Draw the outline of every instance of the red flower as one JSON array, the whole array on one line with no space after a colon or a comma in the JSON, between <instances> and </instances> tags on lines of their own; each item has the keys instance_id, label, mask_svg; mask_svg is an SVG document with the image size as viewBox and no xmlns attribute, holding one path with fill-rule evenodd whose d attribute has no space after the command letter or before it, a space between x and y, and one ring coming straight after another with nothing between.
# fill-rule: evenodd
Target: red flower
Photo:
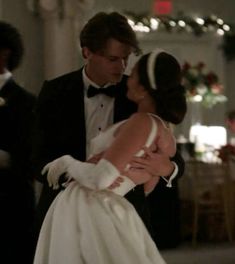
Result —
<instances>
[{"instance_id":1,"label":"red flower","mask_svg":"<svg viewBox=\"0 0 235 264\"><path fill-rule=\"evenodd\" d=\"M218 76L213 72L209 72L206 76L206 82L209 86L213 84L218 83Z\"/></svg>"},{"instance_id":2,"label":"red flower","mask_svg":"<svg viewBox=\"0 0 235 264\"><path fill-rule=\"evenodd\" d=\"M226 145L221 147L221 149L219 149L219 159L220 157L223 162L228 162L229 158L231 155L235 155L235 147L233 145L229 144Z\"/></svg>"},{"instance_id":3,"label":"red flower","mask_svg":"<svg viewBox=\"0 0 235 264\"><path fill-rule=\"evenodd\" d=\"M206 65L202 62L200 62L197 64L197 68L199 71L203 71L202 70L205 66Z\"/></svg>"},{"instance_id":4,"label":"red flower","mask_svg":"<svg viewBox=\"0 0 235 264\"><path fill-rule=\"evenodd\" d=\"M187 62L186 61L183 65L182 70L183 72L187 72L191 67L191 65Z\"/></svg>"}]
</instances>

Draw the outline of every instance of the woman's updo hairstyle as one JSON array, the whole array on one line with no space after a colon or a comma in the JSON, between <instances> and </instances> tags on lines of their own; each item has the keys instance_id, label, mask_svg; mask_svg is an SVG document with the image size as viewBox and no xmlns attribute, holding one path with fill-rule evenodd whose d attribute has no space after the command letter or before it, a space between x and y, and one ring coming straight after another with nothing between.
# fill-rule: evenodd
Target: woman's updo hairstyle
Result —
<instances>
[{"instance_id":1,"label":"woman's updo hairstyle","mask_svg":"<svg viewBox=\"0 0 235 264\"><path fill-rule=\"evenodd\" d=\"M143 85L153 98L156 104L156 111L157 115L166 121L174 124L178 124L183 121L187 108L185 93L185 89L181 82L182 76L180 64L178 62L173 56L161 50L156 50L151 53L142 56L138 62L137 67L139 78L139 82Z\"/></svg>"}]
</instances>

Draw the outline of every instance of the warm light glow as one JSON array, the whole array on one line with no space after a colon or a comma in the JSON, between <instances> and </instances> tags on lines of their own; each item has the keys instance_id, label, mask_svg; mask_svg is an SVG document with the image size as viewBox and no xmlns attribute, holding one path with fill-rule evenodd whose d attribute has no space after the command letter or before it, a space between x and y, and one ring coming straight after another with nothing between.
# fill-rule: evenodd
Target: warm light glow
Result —
<instances>
[{"instance_id":1,"label":"warm light glow","mask_svg":"<svg viewBox=\"0 0 235 264\"><path fill-rule=\"evenodd\" d=\"M180 27L185 27L186 25L185 21L181 20L179 20L178 23Z\"/></svg>"},{"instance_id":2,"label":"warm light glow","mask_svg":"<svg viewBox=\"0 0 235 264\"><path fill-rule=\"evenodd\" d=\"M153 18L151 18L150 21L150 26L152 30L157 30L159 26L159 21L157 19Z\"/></svg>"},{"instance_id":3,"label":"warm light glow","mask_svg":"<svg viewBox=\"0 0 235 264\"><path fill-rule=\"evenodd\" d=\"M150 28L146 26L141 22L139 22L135 25L131 27L135 30L133 31L136 31L148 33L150 30Z\"/></svg>"},{"instance_id":4,"label":"warm light glow","mask_svg":"<svg viewBox=\"0 0 235 264\"><path fill-rule=\"evenodd\" d=\"M185 31L189 33L193 33L198 36L199 36L208 32L216 32L219 36L223 36L231 31L231 26L225 23L222 19L215 16L205 17L199 16L194 17L179 15L175 17L167 16L153 12L152 16L147 14L136 14L131 11L126 11L126 15L129 23L135 31L143 32L147 33L153 31L159 30L160 31L176 32L180 32ZM165 0L157 0L154 2L168 2Z\"/></svg>"},{"instance_id":5,"label":"warm light glow","mask_svg":"<svg viewBox=\"0 0 235 264\"><path fill-rule=\"evenodd\" d=\"M203 126L199 124L195 125L190 128L190 133L189 137L190 141L201 147L205 149L207 147L205 146L210 146L216 149L220 148L222 146L227 144L227 133L225 128L221 126Z\"/></svg>"},{"instance_id":6,"label":"warm light glow","mask_svg":"<svg viewBox=\"0 0 235 264\"><path fill-rule=\"evenodd\" d=\"M196 22L200 25L204 25L205 21L201 18L196 18Z\"/></svg>"},{"instance_id":7,"label":"warm light glow","mask_svg":"<svg viewBox=\"0 0 235 264\"><path fill-rule=\"evenodd\" d=\"M135 24L133 20L129 19L128 20L129 25L133 27Z\"/></svg>"},{"instance_id":8,"label":"warm light glow","mask_svg":"<svg viewBox=\"0 0 235 264\"><path fill-rule=\"evenodd\" d=\"M226 24L225 25L224 23L223 28L225 31L230 31L230 26Z\"/></svg>"},{"instance_id":9,"label":"warm light glow","mask_svg":"<svg viewBox=\"0 0 235 264\"><path fill-rule=\"evenodd\" d=\"M202 97L199 93L198 95L193 96L191 99L192 102L201 102L203 98Z\"/></svg>"},{"instance_id":10,"label":"warm light glow","mask_svg":"<svg viewBox=\"0 0 235 264\"><path fill-rule=\"evenodd\" d=\"M218 17L217 22L219 25L223 25L224 21L222 19L219 18Z\"/></svg>"},{"instance_id":11,"label":"warm light glow","mask_svg":"<svg viewBox=\"0 0 235 264\"><path fill-rule=\"evenodd\" d=\"M224 34L224 30L220 29L218 29L217 32L218 35L223 36Z\"/></svg>"},{"instance_id":12,"label":"warm light glow","mask_svg":"<svg viewBox=\"0 0 235 264\"><path fill-rule=\"evenodd\" d=\"M177 26L176 25L176 22L172 20L168 23L173 27Z\"/></svg>"}]
</instances>

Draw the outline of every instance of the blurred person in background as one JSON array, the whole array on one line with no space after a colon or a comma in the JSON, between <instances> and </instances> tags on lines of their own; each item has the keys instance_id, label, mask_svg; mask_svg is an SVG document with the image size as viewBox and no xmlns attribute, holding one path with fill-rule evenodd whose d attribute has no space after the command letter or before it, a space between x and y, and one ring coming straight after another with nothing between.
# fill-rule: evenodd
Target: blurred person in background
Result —
<instances>
[{"instance_id":1,"label":"blurred person in background","mask_svg":"<svg viewBox=\"0 0 235 264\"><path fill-rule=\"evenodd\" d=\"M17 263L32 263L33 252L32 249L32 228L34 212L34 198L33 177L30 167L31 135L31 128L33 117L32 112L35 102L35 97L15 82L12 72L19 66L24 52L23 44L21 36L17 29L10 24L0 20L0 120L1 124L0 133L0 207L1 211L0 224L1 258L1 262L10 264Z\"/></svg>"},{"instance_id":2,"label":"blurred person in background","mask_svg":"<svg viewBox=\"0 0 235 264\"><path fill-rule=\"evenodd\" d=\"M223 162L228 162L229 159L235 160L235 137L231 136L234 135L235 135L235 110L231 110L226 113L225 122L227 126L228 130L228 141L229 143L219 149L219 156Z\"/></svg>"}]
</instances>

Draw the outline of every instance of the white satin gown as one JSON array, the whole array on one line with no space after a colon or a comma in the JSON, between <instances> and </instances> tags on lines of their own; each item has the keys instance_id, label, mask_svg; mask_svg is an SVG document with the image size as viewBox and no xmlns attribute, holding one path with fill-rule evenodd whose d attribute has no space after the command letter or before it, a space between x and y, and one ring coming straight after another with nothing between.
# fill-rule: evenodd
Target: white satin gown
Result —
<instances>
[{"instance_id":1,"label":"white satin gown","mask_svg":"<svg viewBox=\"0 0 235 264\"><path fill-rule=\"evenodd\" d=\"M48 211L43 223L40 234L35 255L34 264L164 264L165 262L139 216L133 206L123 196L128 190L128 180L124 180L120 188L116 188L115 192L109 190L95 191L82 186L77 182L71 182L65 190L61 191L53 202ZM92 153L99 153L107 148L114 139L114 132L123 122L114 125L104 132L100 134L92 141L91 148ZM156 135L157 131L156 123L153 121L152 130L146 143L147 146L151 145Z\"/></svg>"}]
</instances>

